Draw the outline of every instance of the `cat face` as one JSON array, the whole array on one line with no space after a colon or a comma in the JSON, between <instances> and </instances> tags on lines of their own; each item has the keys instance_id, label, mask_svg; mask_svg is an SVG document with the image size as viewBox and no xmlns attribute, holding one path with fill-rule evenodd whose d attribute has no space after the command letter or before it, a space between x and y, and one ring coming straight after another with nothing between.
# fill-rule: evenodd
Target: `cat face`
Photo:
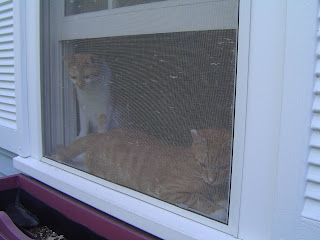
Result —
<instances>
[{"instance_id":1,"label":"cat face","mask_svg":"<svg viewBox=\"0 0 320 240\"><path fill-rule=\"evenodd\" d=\"M102 61L98 56L88 53L78 53L80 54L76 54L68 56L64 56L63 58L67 65L67 72L70 79L77 88L82 89L84 88L92 82L94 78L100 75L101 69Z\"/></svg>"},{"instance_id":2,"label":"cat face","mask_svg":"<svg viewBox=\"0 0 320 240\"><path fill-rule=\"evenodd\" d=\"M198 169L202 179L207 183L212 185L221 183L222 182L228 181L230 172L231 150L231 145L232 137L231 133L221 129L209 129L205 130L191 130L191 133L193 141L191 149L192 155L198 166Z\"/></svg>"}]
</instances>

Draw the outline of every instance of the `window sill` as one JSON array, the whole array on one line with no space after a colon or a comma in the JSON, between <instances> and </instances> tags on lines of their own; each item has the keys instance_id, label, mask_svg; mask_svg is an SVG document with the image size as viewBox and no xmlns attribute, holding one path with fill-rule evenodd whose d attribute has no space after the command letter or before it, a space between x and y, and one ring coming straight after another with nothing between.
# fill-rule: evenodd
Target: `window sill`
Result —
<instances>
[{"instance_id":1,"label":"window sill","mask_svg":"<svg viewBox=\"0 0 320 240\"><path fill-rule=\"evenodd\" d=\"M189 219L179 216L172 220L172 213L164 210L151 204L143 203L139 200L135 198L116 191L71 173L64 170L30 157L28 158L16 157L14 160L14 166L21 171L48 185L61 191L106 213L154 235L164 239L208 239L209 236L211 239L232 240L236 240L233 236L227 234L201 224L196 224ZM138 214L131 211L133 207L138 210Z\"/></svg>"}]
</instances>

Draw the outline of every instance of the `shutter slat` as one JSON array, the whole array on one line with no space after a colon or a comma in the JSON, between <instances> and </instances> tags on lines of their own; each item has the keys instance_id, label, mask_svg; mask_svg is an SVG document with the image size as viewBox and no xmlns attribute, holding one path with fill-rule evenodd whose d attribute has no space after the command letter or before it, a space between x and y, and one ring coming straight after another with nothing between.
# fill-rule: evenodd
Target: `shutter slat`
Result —
<instances>
[{"instance_id":1,"label":"shutter slat","mask_svg":"<svg viewBox=\"0 0 320 240\"><path fill-rule=\"evenodd\" d=\"M320 201L309 198L306 198L306 199L302 215L307 218L317 221L320 221Z\"/></svg>"},{"instance_id":2,"label":"shutter slat","mask_svg":"<svg viewBox=\"0 0 320 240\"><path fill-rule=\"evenodd\" d=\"M15 113L16 111L16 106L14 105L12 105L0 103L0 110L5 111L11 113Z\"/></svg>"},{"instance_id":3,"label":"shutter slat","mask_svg":"<svg viewBox=\"0 0 320 240\"><path fill-rule=\"evenodd\" d=\"M312 119L311 128L314 130L318 130L319 132L320 128L320 114L315 114Z\"/></svg>"},{"instance_id":4,"label":"shutter slat","mask_svg":"<svg viewBox=\"0 0 320 240\"><path fill-rule=\"evenodd\" d=\"M9 34L13 32L13 25L10 25L0 28L0 35Z\"/></svg>"},{"instance_id":5,"label":"shutter slat","mask_svg":"<svg viewBox=\"0 0 320 240\"><path fill-rule=\"evenodd\" d=\"M2 35L0 35L0 42L12 42L13 40L13 35L11 32L10 34Z\"/></svg>"},{"instance_id":6,"label":"shutter slat","mask_svg":"<svg viewBox=\"0 0 320 240\"><path fill-rule=\"evenodd\" d=\"M8 26L13 24L13 18L7 18L9 19L4 19L1 21L0 22L0 27L3 27Z\"/></svg>"},{"instance_id":7,"label":"shutter slat","mask_svg":"<svg viewBox=\"0 0 320 240\"><path fill-rule=\"evenodd\" d=\"M0 89L0 96L15 97L15 91L10 89Z\"/></svg>"},{"instance_id":8,"label":"shutter slat","mask_svg":"<svg viewBox=\"0 0 320 240\"><path fill-rule=\"evenodd\" d=\"M0 21L6 19L8 19L13 17L13 11L12 10L10 11L0 12Z\"/></svg>"},{"instance_id":9,"label":"shutter slat","mask_svg":"<svg viewBox=\"0 0 320 240\"><path fill-rule=\"evenodd\" d=\"M318 183L310 182L307 186L305 196L312 199L320 201L320 184Z\"/></svg>"},{"instance_id":10,"label":"shutter slat","mask_svg":"<svg viewBox=\"0 0 320 240\"><path fill-rule=\"evenodd\" d=\"M3 73L9 73L13 74L14 72L14 66L1 66L0 64L0 72Z\"/></svg>"},{"instance_id":11,"label":"shutter slat","mask_svg":"<svg viewBox=\"0 0 320 240\"><path fill-rule=\"evenodd\" d=\"M0 58L9 58L14 57L14 54L13 50L6 50L4 51L0 51Z\"/></svg>"},{"instance_id":12,"label":"shutter slat","mask_svg":"<svg viewBox=\"0 0 320 240\"><path fill-rule=\"evenodd\" d=\"M0 0L0 5L6 4L12 2L12 0Z\"/></svg>"},{"instance_id":13,"label":"shutter slat","mask_svg":"<svg viewBox=\"0 0 320 240\"><path fill-rule=\"evenodd\" d=\"M314 131L313 133L312 131L310 142L310 146L314 148L320 148L320 132L316 131Z\"/></svg>"},{"instance_id":14,"label":"shutter slat","mask_svg":"<svg viewBox=\"0 0 320 240\"><path fill-rule=\"evenodd\" d=\"M14 81L14 75L12 74L8 74L0 73L0 82L1 80L4 81ZM1 58L0 60L1 62Z\"/></svg>"},{"instance_id":15,"label":"shutter slat","mask_svg":"<svg viewBox=\"0 0 320 240\"><path fill-rule=\"evenodd\" d=\"M13 10L13 3L11 1L7 1L9 2L0 5L0 12L10 11Z\"/></svg>"},{"instance_id":16,"label":"shutter slat","mask_svg":"<svg viewBox=\"0 0 320 240\"><path fill-rule=\"evenodd\" d=\"M315 94L320 95L320 79L317 79L316 84L315 82L314 92Z\"/></svg>"},{"instance_id":17,"label":"shutter slat","mask_svg":"<svg viewBox=\"0 0 320 240\"><path fill-rule=\"evenodd\" d=\"M12 121L16 121L16 114L14 113L9 112L1 110L0 111L0 118L7 119Z\"/></svg>"},{"instance_id":18,"label":"shutter slat","mask_svg":"<svg viewBox=\"0 0 320 240\"><path fill-rule=\"evenodd\" d=\"M9 89L14 90L15 88L15 83L11 81L1 81L0 79L0 89ZM1 101L0 103L1 105Z\"/></svg>"},{"instance_id":19,"label":"shutter slat","mask_svg":"<svg viewBox=\"0 0 320 240\"><path fill-rule=\"evenodd\" d=\"M315 96L315 97L312 109L315 113L320 113L320 96Z\"/></svg>"},{"instance_id":20,"label":"shutter slat","mask_svg":"<svg viewBox=\"0 0 320 240\"><path fill-rule=\"evenodd\" d=\"M0 125L8 128L15 129L16 129L17 125L16 127L16 122L5 118L1 118L0 116Z\"/></svg>"},{"instance_id":21,"label":"shutter slat","mask_svg":"<svg viewBox=\"0 0 320 240\"><path fill-rule=\"evenodd\" d=\"M2 42L4 43L0 42L0 51L3 50L1 51L6 50L13 50L13 42Z\"/></svg>"},{"instance_id":22,"label":"shutter slat","mask_svg":"<svg viewBox=\"0 0 320 240\"><path fill-rule=\"evenodd\" d=\"M309 155L308 162L311 164L316 165L320 165L320 157L319 159L320 153L320 149L315 148L311 148Z\"/></svg>"},{"instance_id":23,"label":"shutter slat","mask_svg":"<svg viewBox=\"0 0 320 240\"><path fill-rule=\"evenodd\" d=\"M307 176L307 180L310 181L318 183L320 183L320 176L319 174L320 170L320 166L312 165L310 165L308 171Z\"/></svg>"},{"instance_id":24,"label":"shutter slat","mask_svg":"<svg viewBox=\"0 0 320 240\"><path fill-rule=\"evenodd\" d=\"M7 104L15 105L15 98L12 97L0 96L0 102Z\"/></svg>"},{"instance_id":25,"label":"shutter slat","mask_svg":"<svg viewBox=\"0 0 320 240\"><path fill-rule=\"evenodd\" d=\"M13 65L14 63L14 59L12 58L0 58L0 65L4 66ZM1 45L0 43L0 47L1 49Z\"/></svg>"}]
</instances>

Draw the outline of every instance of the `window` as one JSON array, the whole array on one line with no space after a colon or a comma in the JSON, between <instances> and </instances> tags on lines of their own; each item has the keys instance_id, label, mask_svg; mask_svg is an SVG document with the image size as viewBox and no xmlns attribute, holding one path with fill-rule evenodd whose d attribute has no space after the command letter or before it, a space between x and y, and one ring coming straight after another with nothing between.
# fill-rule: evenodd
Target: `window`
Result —
<instances>
[{"instance_id":1,"label":"window","mask_svg":"<svg viewBox=\"0 0 320 240\"><path fill-rule=\"evenodd\" d=\"M201 215L228 224L228 216L231 176L237 47L238 1L113 1L96 1L91 5L84 1L50 1L43 4L43 18L43 73L42 77L43 127L43 147L44 156L63 163L120 185ZM170 16L173 12L181 17L181 22L171 22Z\"/></svg>"}]
</instances>

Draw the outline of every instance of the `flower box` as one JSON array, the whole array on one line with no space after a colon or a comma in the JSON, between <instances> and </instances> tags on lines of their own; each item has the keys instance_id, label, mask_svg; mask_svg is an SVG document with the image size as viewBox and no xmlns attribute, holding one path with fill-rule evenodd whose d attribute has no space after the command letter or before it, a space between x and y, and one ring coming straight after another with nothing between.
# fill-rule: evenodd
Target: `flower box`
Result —
<instances>
[{"instance_id":1,"label":"flower box","mask_svg":"<svg viewBox=\"0 0 320 240\"><path fill-rule=\"evenodd\" d=\"M20 174L7 177L0 178L0 240L24 240L33 239L32 233L30 236L30 231L16 226L6 212L9 205L12 206L17 202L17 196L19 196L19 201L23 207L32 216L39 220L40 225L44 225L56 232L58 236L63 235L67 240L74 239L134 239L138 240L147 239L157 239L157 238L145 232L93 208L40 182Z\"/></svg>"}]
</instances>

